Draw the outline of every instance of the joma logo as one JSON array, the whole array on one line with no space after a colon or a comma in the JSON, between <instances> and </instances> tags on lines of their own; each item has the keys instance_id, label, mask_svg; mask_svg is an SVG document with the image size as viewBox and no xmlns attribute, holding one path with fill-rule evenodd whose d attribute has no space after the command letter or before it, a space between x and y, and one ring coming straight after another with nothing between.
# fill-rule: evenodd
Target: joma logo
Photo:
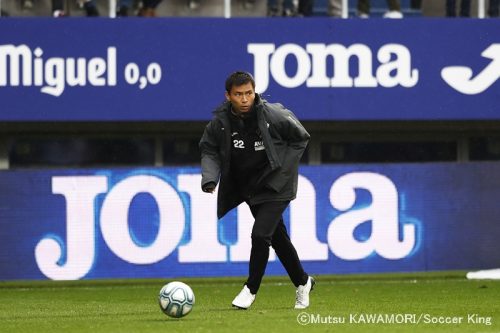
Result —
<instances>
[{"instance_id":1,"label":"joma logo","mask_svg":"<svg viewBox=\"0 0 500 333\"><path fill-rule=\"evenodd\" d=\"M348 47L340 44L327 44L311 43L306 45L305 50L302 46L295 44L285 44L278 47L274 44L266 43L250 43L247 47L248 52L254 56L254 70L256 82L256 88L258 92L263 92L268 88L270 76L281 86L289 88L294 88L304 84L308 87L317 88L336 88L355 87L374 88L380 86L388 88L399 86L410 88L418 84L419 70L412 67L411 53L404 45L396 44L385 44L377 51L377 58L380 64L376 64L376 68L374 76L374 63L372 51L366 44L354 44ZM285 60L289 57L294 57L297 63L297 71L292 75L285 70ZM357 58L358 66L355 77L351 76L350 61L352 57ZM333 75L327 75L327 61L333 60Z\"/></svg>"}]
</instances>

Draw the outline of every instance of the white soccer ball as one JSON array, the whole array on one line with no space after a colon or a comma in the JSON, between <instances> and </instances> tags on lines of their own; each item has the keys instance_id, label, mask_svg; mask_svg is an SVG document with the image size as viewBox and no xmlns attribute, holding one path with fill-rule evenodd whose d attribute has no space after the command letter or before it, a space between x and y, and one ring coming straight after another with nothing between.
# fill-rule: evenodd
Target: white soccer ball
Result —
<instances>
[{"instance_id":1,"label":"white soccer ball","mask_svg":"<svg viewBox=\"0 0 500 333\"><path fill-rule=\"evenodd\" d=\"M159 304L162 311L167 315L174 318L180 318L190 313L193 307L195 302L195 298L194 294L192 290L187 284L178 281L174 281L167 284L162 287L159 294Z\"/></svg>"}]
</instances>

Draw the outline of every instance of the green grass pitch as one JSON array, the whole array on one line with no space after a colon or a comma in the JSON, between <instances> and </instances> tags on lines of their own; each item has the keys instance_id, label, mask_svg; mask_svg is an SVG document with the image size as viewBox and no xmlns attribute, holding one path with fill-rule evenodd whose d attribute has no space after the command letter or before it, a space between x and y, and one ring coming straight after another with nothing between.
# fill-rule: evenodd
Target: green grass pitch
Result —
<instances>
[{"instance_id":1,"label":"green grass pitch","mask_svg":"<svg viewBox=\"0 0 500 333\"><path fill-rule=\"evenodd\" d=\"M64 282L44 281L0 282L0 332L16 333L21 332L51 333L66 332L115 333L134 332L251 332L255 333L290 332L500 332L500 281L467 281L464 272L441 272L434 273L316 276L317 285L311 296L311 306L304 311L293 310L295 289L286 277L265 277L256 301L250 310L236 310L231 308L231 300L241 290L243 278L176 279L162 280L109 280ZM175 280L180 280L189 284L195 292L196 302L192 313L181 319L170 319L159 310L157 295L163 284Z\"/></svg>"}]
</instances>

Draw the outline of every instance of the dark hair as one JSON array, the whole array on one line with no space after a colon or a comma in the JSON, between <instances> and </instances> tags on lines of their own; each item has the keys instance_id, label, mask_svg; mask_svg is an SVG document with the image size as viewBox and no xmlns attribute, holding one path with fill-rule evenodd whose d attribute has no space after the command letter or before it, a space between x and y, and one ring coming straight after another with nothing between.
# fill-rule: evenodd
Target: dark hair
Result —
<instances>
[{"instance_id":1,"label":"dark hair","mask_svg":"<svg viewBox=\"0 0 500 333\"><path fill-rule=\"evenodd\" d=\"M236 71L229 75L225 82L225 88L228 93L230 92L233 86L240 86L246 84L250 82L251 83L253 88L255 89L255 81L253 77L250 73L242 71Z\"/></svg>"}]
</instances>

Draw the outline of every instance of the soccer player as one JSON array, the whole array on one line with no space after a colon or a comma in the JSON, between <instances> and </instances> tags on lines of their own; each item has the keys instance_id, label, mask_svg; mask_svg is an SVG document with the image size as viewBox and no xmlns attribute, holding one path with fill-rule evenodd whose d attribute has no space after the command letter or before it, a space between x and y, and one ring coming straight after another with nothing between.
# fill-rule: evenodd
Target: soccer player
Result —
<instances>
[{"instance_id":1,"label":"soccer player","mask_svg":"<svg viewBox=\"0 0 500 333\"><path fill-rule=\"evenodd\" d=\"M242 290L233 300L232 305L237 308L248 309L254 301L267 265L269 254L269 246L273 247L277 255L297 289L295 309L306 309L309 305L309 295L316 281L304 271L294 247L289 238L282 216L290 201L296 198L299 161L308 143L310 136L292 112L277 103L269 103L255 93L255 82L250 73L238 71L233 73L226 79L225 86L226 101L215 110L212 119L207 125L200 141L202 176L201 188L204 192L213 193L218 182L217 214L219 219L242 202L248 204L255 220L251 233L252 244L249 266L249 276Z\"/></svg>"}]
</instances>

